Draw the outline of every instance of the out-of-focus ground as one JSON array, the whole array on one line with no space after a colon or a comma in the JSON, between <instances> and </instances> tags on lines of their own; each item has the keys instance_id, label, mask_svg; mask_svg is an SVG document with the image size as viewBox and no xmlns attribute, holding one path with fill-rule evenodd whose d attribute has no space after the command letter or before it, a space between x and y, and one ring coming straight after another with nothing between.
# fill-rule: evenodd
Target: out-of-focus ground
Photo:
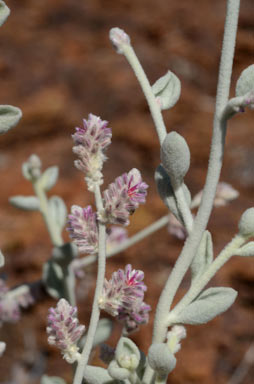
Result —
<instances>
[{"instance_id":1,"label":"out-of-focus ground","mask_svg":"<svg viewBox=\"0 0 254 384\"><path fill-rule=\"evenodd\" d=\"M133 234L166 213L166 208L157 195L153 179L154 170L159 163L159 146L146 103L135 78L124 58L113 50L108 39L108 30L117 25L129 33L137 53L152 83L170 68L182 81L182 97L173 109L164 113L167 129L176 131L184 136L191 148L191 168L185 180L193 195L202 188L206 173L211 133L218 68L226 1L216 0L156 0L85 0L9 0L8 4L12 10L11 17L0 30L0 103L18 105L23 111L23 119L17 127L1 138L0 167L1 182L0 205L1 212L0 229L0 243L6 258L5 274L10 286L40 278L42 265L50 256L51 244L40 215L36 212L21 212L8 205L8 196L32 193L31 185L21 177L21 165L31 153L38 153L45 166L59 164L60 180L52 192L64 198L69 209L72 204L86 205L92 202L92 196L86 191L82 174L73 167L72 142L70 136L76 126L91 112L109 121L113 131L113 141L108 153L109 158L105 166L105 184L134 167L141 170L145 181L150 185L147 204L139 209L132 218L128 233ZM177 356L177 365L169 380L170 383L199 384L226 384L254 338L254 259L235 257L215 276L212 285L217 286L231 286L239 292L236 302L226 313L206 325L187 327L188 336ZM0 330L0 339L7 342L7 349L0 363L0 383L37 384L42 373L61 376L71 383L71 368L62 359L58 351L48 346L45 332L47 309L55 302L48 298L24 313L20 322L15 325L4 325ZM213 238L216 255L237 231L237 224L242 212L253 204L254 190L254 112L248 111L230 120L226 143L225 160L221 180L231 183L240 193L240 197L228 206L214 209L209 225ZM146 300L154 310L161 290L182 246L181 241L175 239L162 230L108 262L108 278L112 271L130 262L134 268L144 270L148 289ZM243 0L241 8L231 91L233 97L235 83L242 70L253 62L254 50L254 0ZM78 288L80 321L88 326L96 269L93 265ZM150 323L132 337L146 353L151 339L153 318L151 314ZM254 370L253 366L241 384L253 383ZM117 326L110 344L115 343L120 330ZM188 288L187 279L182 286L181 295Z\"/></svg>"}]
</instances>

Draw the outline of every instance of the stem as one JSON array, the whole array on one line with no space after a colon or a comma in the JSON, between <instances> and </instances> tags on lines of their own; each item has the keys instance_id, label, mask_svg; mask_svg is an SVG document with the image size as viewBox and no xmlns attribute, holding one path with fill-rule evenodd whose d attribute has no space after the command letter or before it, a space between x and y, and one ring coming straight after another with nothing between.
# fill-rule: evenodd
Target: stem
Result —
<instances>
[{"instance_id":1,"label":"stem","mask_svg":"<svg viewBox=\"0 0 254 384\"><path fill-rule=\"evenodd\" d=\"M123 45L122 48L123 53L133 70L142 89L145 96L150 109L150 110L156 129L159 139L161 145L166 135L166 128L162 116L160 108L156 100L152 90L151 86L145 73L131 45Z\"/></svg>"},{"instance_id":2,"label":"stem","mask_svg":"<svg viewBox=\"0 0 254 384\"><path fill-rule=\"evenodd\" d=\"M176 318L178 314L196 298L211 279L216 273L234 254L236 250L240 247L246 242L246 238L238 234L231 241L221 252L213 262L203 274L200 278L199 276L196 282L195 279L192 285L187 293L183 298L174 308L170 313L168 317L169 321L168 326L170 325L170 318Z\"/></svg>"},{"instance_id":3,"label":"stem","mask_svg":"<svg viewBox=\"0 0 254 384\"><path fill-rule=\"evenodd\" d=\"M94 338L96 331L100 315L100 311L98 303L99 298L102 293L105 274L106 262L106 229L105 224L99 223L99 241L98 264L97 279L95 293L92 308L92 312L91 316L85 344L75 374L73 384L81 384L86 366L87 366L89 358L93 345ZM100 211L103 207L102 199L99 185L96 185L95 190L95 199L97 211Z\"/></svg>"},{"instance_id":4,"label":"stem","mask_svg":"<svg viewBox=\"0 0 254 384\"><path fill-rule=\"evenodd\" d=\"M33 184L34 189L35 193L39 200L40 204L40 211L42 215L47 228L53 245L57 247L63 245L63 240L58 230L56 230L56 227L51 217L48 205L48 200L46 194L44 190L41 186L40 179L37 179Z\"/></svg>"},{"instance_id":5,"label":"stem","mask_svg":"<svg viewBox=\"0 0 254 384\"><path fill-rule=\"evenodd\" d=\"M108 254L107 252L107 258L114 256L127 249L150 235L163 227L169 223L169 216L165 215L158 220L153 223L137 233L122 243L118 246L114 247ZM89 256L82 258L84 259L77 260L77 263L78 267L85 267L91 264L97 260L97 256L95 255L89 255Z\"/></svg>"},{"instance_id":6,"label":"stem","mask_svg":"<svg viewBox=\"0 0 254 384\"><path fill-rule=\"evenodd\" d=\"M223 43L219 73L216 102L211 149L207 176L202 199L194 224L193 230L187 239L181 253L161 294L156 311L153 335L153 343L164 341L167 329L166 319L176 292L196 253L209 219L211 212L222 165L226 128L226 121L221 119L221 112L226 105L228 99L232 69L238 19L240 0L228 0ZM143 380L145 384L150 383L153 372L148 365Z\"/></svg>"},{"instance_id":7,"label":"stem","mask_svg":"<svg viewBox=\"0 0 254 384\"><path fill-rule=\"evenodd\" d=\"M147 77L138 59L134 50L131 45L123 45L121 48L126 58L133 70L141 87L147 101L150 111L153 120L159 140L161 146L163 142L167 133L162 114L159 106L156 100L152 90L151 86ZM175 189L173 185L175 195L176 195L180 210L188 233L191 231L193 221L191 212L185 200L185 197L181 186Z\"/></svg>"}]
</instances>

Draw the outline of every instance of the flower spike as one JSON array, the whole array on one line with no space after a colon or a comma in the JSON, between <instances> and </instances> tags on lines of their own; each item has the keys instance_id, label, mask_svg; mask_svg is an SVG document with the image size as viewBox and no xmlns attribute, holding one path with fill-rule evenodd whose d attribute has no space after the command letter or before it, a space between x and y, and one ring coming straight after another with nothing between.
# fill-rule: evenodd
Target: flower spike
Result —
<instances>
[{"instance_id":1,"label":"flower spike","mask_svg":"<svg viewBox=\"0 0 254 384\"><path fill-rule=\"evenodd\" d=\"M76 128L76 132L72 136L74 143L73 152L78 155L79 159L74 162L75 166L80 170L85 173L85 179L90 191L94 191L94 184L98 183L100 186L103 182L103 177L101 172L103 164L106 159L104 152L111 142L112 133L110 128L107 127L108 122L101 120L101 118L92 114L89 114L88 120L83 120L83 128Z\"/></svg>"},{"instance_id":2,"label":"flower spike","mask_svg":"<svg viewBox=\"0 0 254 384\"><path fill-rule=\"evenodd\" d=\"M114 182L109 185L108 189L103 192L104 204L104 210L99 213L99 220L105 223L128 225L129 223L129 215L134 213L134 211L138 208L139 204L144 203L146 198L148 185L143 181L139 170L133 168L129 173L125 173L117 178Z\"/></svg>"},{"instance_id":3,"label":"flower spike","mask_svg":"<svg viewBox=\"0 0 254 384\"><path fill-rule=\"evenodd\" d=\"M68 217L68 225L67 229L69 232L70 237L71 237L81 253L94 254L98 253L98 230L96 222L96 214L92 212L92 207L90 206L83 208L74 204L71 209L71 213Z\"/></svg>"},{"instance_id":4,"label":"flower spike","mask_svg":"<svg viewBox=\"0 0 254 384\"><path fill-rule=\"evenodd\" d=\"M65 299L61 299L57 304L56 308L50 308L49 310L47 331L48 335L48 342L50 345L54 345L60 349L63 355L63 358L69 363L73 363L79 358L79 354L77 344L78 341L84 332L86 326L79 325L79 321L76 317L77 312L77 308L70 305Z\"/></svg>"}]
</instances>

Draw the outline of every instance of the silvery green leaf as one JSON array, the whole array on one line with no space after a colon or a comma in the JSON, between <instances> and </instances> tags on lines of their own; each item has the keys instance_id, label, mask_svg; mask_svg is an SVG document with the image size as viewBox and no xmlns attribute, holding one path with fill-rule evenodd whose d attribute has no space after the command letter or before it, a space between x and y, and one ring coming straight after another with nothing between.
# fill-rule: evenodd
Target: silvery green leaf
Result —
<instances>
[{"instance_id":1,"label":"silvery green leaf","mask_svg":"<svg viewBox=\"0 0 254 384\"><path fill-rule=\"evenodd\" d=\"M140 360L140 351L132 340L126 337L121 337L117 345L115 353L116 360L120 367L133 370L137 368L139 364Z\"/></svg>"},{"instance_id":2,"label":"silvery green leaf","mask_svg":"<svg viewBox=\"0 0 254 384\"><path fill-rule=\"evenodd\" d=\"M10 9L7 6L4 1L0 1L0 26L2 26L8 17L10 13Z\"/></svg>"},{"instance_id":3,"label":"silvery green leaf","mask_svg":"<svg viewBox=\"0 0 254 384\"><path fill-rule=\"evenodd\" d=\"M4 256L1 250L0 251L0 267L4 266L5 261Z\"/></svg>"},{"instance_id":4,"label":"silvery green leaf","mask_svg":"<svg viewBox=\"0 0 254 384\"><path fill-rule=\"evenodd\" d=\"M198 249L196 256L195 256L191 265L192 276L192 280L198 276L202 275L202 274L212 262L213 260L213 249L212 238L210 232L206 230L203 236Z\"/></svg>"},{"instance_id":5,"label":"silvery green leaf","mask_svg":"<svg viewBox=\"0 0 254 384\"><path fill-rule=\"evenodd\" d=\"M57 166L54 166L47 168L42 175L40 179L40 182L43 189L47 191L51 189L56 183L58 178L59 170Z\"/></svg>"},{"instance_id":6,"label":"silvery green leaf","mask_svg":"<svg viewBox=\"0 0 254 384\"><path fill-rule=\"evenodd\" d=\"M6 132L17 124L22 116L22 113L20 109L16 107L9 105L0 105L0 134L2 134L6 133Z\"/></svg>"},{"instance_id":7,"label":"silvery green leaf","mask_svg":"<svg viewBox=\"0 0 254 384\"><path fill-rule=\"evenodd\" d=\"M42 280L49 295L54 298L57 299L64 297L65 293L64 284L64 274L62 269L57 263L52 260L49 260L48 262L43 265L43 267Z\"/></svg>"},{"instance_id":8,"label":"silvery green leaf","mask_svg":"<svg viewBox=\"0 0 254 384\"><path fill-rule=\"evenodd\" d=\"M56 225L58 226L60 230L62 230L66 222L67 216L67 210L64 202L60 197L56 196L52 196L49 200L49 207L50 213L55 224Z\"/></svg>"},{"instance_id":9,"label":"silvery green leaf","mask_svg":"<svg viewBox=\"0 0 254 384\"><path fill-rule=\"evenodd\" d=\"M20 209L27 210L39 210L40 208L40 204L38 198L34 196L18 196L20 195L9 198L9 203L15 207Z\"/></svg>"},{"instance_id":10,"label":"silvery green leaf","mask_svg":"<svg viewBox=\"0 0 254 384\"><path fill-rule=\"evenodd\" d=\"M217 287L215 288L209 288L202 293L190 304L181 312L177 316L177 323L198 325L206 323L227 310L234 302L238 293L234 289L225 287Z\"/></svg>"},{"instance_id":11,"label":"silvery green leaf","mask_svg":"<svg viewBox=\"0 0 254 384\"><path fill-rule=\"evenodd\" d=\"M240 256L247 257L254 256L254 241L248 243L247 244L240 248L235 252L235 255Z\"/></svg>"},{"instance_id":12,"label":"silvery green leaf","mask_svg":"<svg viewBox=\"0 0 254 384\"><path fill-rule=\"evenodd\" d=\"M103 368L94 366L87 366L84 373L84 378L86 383L91 384L111 384L115 383L115 382L109 374L107 370Z\"/></svg>"},{"instance_id":13,"label":"silvery green leaf","mask_svg":"<svg viewBox=\"0 0 254 384\"><path fill-rule=\"evenodd\" d=\"M62 378L55 376L51 376L43 375L41 379L41 384L66 384L65 380L62 379Z\"/></svg>"},{"instance_id":14,"label":"silvery green leaf","mask_svg":"<svg viewBox=\"0 0 254 384\"><path fill-rule=\"evenodd\" d=\"M175 105L178 100L180 96L181 90L181 85L180 81L175 74L170 71L167 72L167 73L156 81L152 87L152 91L153 91L155 97L158 98L160 106L162 110L167 109L169 109Z\"/></svg>"},{"instance_id":15,"label":"silvery green leaf","mask_svg":"<svg viewBox=\"0 0 254 384\"><path fill-rule=\"evenodd\" d=\"M170 177L169 176L162 165L159 165L156 170L155 173L155 180L157 187L158 192L160 196L164 203L168 208L176 217L182 223L182 219L178 209L176 201L171 183ZM191 202L191 196L190 192L188 188L185 184L182 184L182 186L185 198L188 206L190 206Z\"/></svg>"},{"instance_id":16,"label":"silvery green leaf","mask_svg":"<svg viewBox=\"0 0 254 384\"><path fill-rule=\"evenodd\" d=\"M254 90L254 64L252 64L244 70L242 72L237 82L236 87L236 96L243 96L250 92L253 92Z\"/></svg>"}]
</instances>

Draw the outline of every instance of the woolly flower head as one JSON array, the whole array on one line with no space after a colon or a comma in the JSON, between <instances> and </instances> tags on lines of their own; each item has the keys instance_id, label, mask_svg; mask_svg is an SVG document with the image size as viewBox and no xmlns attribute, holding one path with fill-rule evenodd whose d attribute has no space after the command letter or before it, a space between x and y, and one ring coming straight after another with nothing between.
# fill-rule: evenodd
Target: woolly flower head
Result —
<instances>
[{"instance_id":1,"label":"woolly flower head","mask_svg":"<svg viewBox=\"0 0 254 384\"><path fill-rule=\"evenodd\" d=\"M144 203L146 198L148 185L143 181L139 170L133 168L129 173L125 173L117 178L114 182L109 185L108 189L103 192L104 205L104 209L99 214L99 219L103 222L108 222L114 224L129 225L129 215L134 213L134 211L138 208L139 204Z\"/></svg>"},{"instance_id":2,"label":"woolly flower head","mask_svg":"<svg viewBox=\"0 0 254 384\"><path fill-rule=\"evenodd\" d=\"M71 237L81 253L94 254L98 253L98 230L96 220L96 214L92 212L92 207L90 206L83 208L74 204L71 209L71 213L68 217L68 225L67 229L69 232L70 237Z\"/></svg>"},{"instance_id":3,"label":"woolly flower head","mask_svg":"<svg viewBox=\"0 0 254 384\"><path fill-rule=\"evenodd\" d=\"M78 155L79 159L74 162L75 166L80 170L85 173L85 178L90 191L94 191L94 184L98 183L100 186L103 182L103 178L101 172L103 163L106 159L104 152L106 148L110 145L112 134L111 129L107 127L108 122L101 120L101 118L92 114L89 114L88 120L83 120L83 128L76 128L76 132L72 136L74 143L73 152Z\"/></svg>"},{"instance_id":4,"label":"woolly flower head","mask_svg":"<svg viewBox=\"0 0 254 384\"><path fill-rule=\"evenodd\" d=\"M150 306L143 302L144 297L144 293L147 289L147 288L143 281L144 277L144 273L142 271L133 269L130 264L125 267L125 270L120 269L116 272L113 273L111 280L105 279L102 295L99 300L99 304L100 308L105 310L108 313L116 317L120 322L124 323L126 331L129 332L136 330L139 324L143 324L148 322L148 313L150 310Z\"/></svg>"},{"instance_id":5,"label":"woolly flower head","mask_svg":"<svg viewBox=\"0 0 254 384\"><path fill-rule=\"evenodd\" d=\"M77 308L72 306L64 299L60 299L57 304L56 308L50 308L49 310L47 331L48 335L48 342L50 345L54 345L61 350L64 359L69 363L74 363L78 359L79 355L77 344L78 341L84 332L86 326L79 325L79 321L76 317L77 312Z\"/></svg>"}]
</instances>

